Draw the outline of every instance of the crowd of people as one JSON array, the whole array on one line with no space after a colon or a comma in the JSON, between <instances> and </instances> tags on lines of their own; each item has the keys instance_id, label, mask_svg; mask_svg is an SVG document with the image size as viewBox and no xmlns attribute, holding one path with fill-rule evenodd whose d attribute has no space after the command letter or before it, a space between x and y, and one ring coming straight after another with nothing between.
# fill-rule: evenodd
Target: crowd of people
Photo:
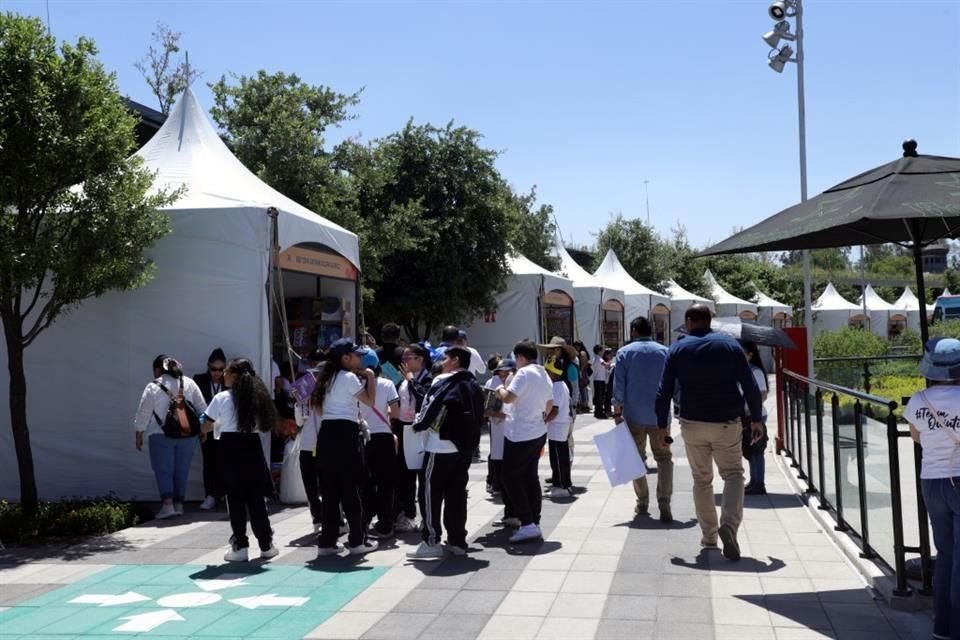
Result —
<instances>
[{"instance_id":1,"label":"crowd of people","mask_svg":"<svg viewBox=\"0 0 960 640\"><path fill-rule=\"evenodd\" d=\"M643 317L631 322L631 341L618 351L597 345L590 360L584 345L555 337L544 345L520 340L507 355L494 354L485 362L457 326L444 327L439 345L402 343L400 327L391 323L382 327L380 344L357 345L345 338L306 357L298 375L273 374L272 391L259 377L248 359L227 360L219 348L209 356L207 371L190 379L173 357L157 356L135 419L136 447L148 446L162 504L158 519L181 514L191 462L198 445L202 451L206 497L200 507L211 510L225 497L233 534L226 561L249 560L248 521L264 559L277 555L265 501L274 491L262 434L285 433L298 438L300 476L314 525L319 555L368 553L399 533L419 531L422 543L407 555L414 560L467 554L467 491L470 465L478 459L482 431L489 430L486 490L504 504L503 524L515 544L543 540L540 524L543 497L563 501L574 496L572 469L573 424L592 397L594 417L626 424L645 460L648 446L658 467L656 492L660 521L672 522L673 463L670 444L671 402L679 418L694 478L694 501L706 548L723 543L726 557L739 559L736 535L742 516L744 488L742 454L752 461L750 492L763 492L762 457L766 442L762 396L767 384L756 348L710 331L710 310L696 305L686 312L687 338L670 349L653 341L650 323ZM637 517L649 516L649 484L645 476L634 481ZM722 514L718 523L713 497L714 460L724 482ZM544 489L538 471L541 456L549 455L550 475Z\"/></svg>"}]
</instances>

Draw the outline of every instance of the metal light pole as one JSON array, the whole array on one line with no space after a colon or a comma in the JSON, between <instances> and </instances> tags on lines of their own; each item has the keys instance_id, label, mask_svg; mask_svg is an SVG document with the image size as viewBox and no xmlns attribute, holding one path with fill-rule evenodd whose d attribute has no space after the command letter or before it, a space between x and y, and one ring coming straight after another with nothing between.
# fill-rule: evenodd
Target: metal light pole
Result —
<instances>
[{"instance_id":1,"label":"metal light pole","mask_svg":"<svg viewBox=\"0 0 960 640\"><path fill-rule=\"evenodd\" d=\"M650 218L649 195L649 190L648 186L649 180L646 179L642 182L645 186L646 211L647 226L650 226Z\"/></svg>"},{"instance_id":2,"label":"metal light pole","mask_svg":"<svg viewBox=\"0 0 960 640\"><path fill-rule=\"evenodd\" d=\"M775 71L781 74L786 62L794 62L797 66L797 91L801 202L808 200L807 183L806 135L805 114L803 24L803 11L802 0L779 0L771 4L768 9L768 14L776 22L775 29L762 37L773 49L769 57L769 66ZM805 325L807 341L807 360L809 377L814 377L813 352L813 320L810 269L810 254L808 250L803 250L803 279L805 314ZM777 45L780 39L796 42L796 55L787 44L778 49ZM784 18L795 18L795 33L790 33L790 26Z\"/></svg>"}]
</instances>

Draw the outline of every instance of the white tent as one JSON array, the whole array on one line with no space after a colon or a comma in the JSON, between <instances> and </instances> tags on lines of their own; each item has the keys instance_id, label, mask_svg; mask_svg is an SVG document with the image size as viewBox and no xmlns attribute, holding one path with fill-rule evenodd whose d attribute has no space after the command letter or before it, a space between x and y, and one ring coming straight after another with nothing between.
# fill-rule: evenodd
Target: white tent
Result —
<instances>
[{"instance_id":1,"label":"white tent","mask_svg":"<svg viewBox=\"0 0 960 640\"><path fill-rule=\"evenodd\" d=\"M644 317L652 321L653 310L658 307L666 311L669 317L670 299L665 295L657 292L637 282L626 270L622 265L613 250L609 249L603 261L594 274L594 277L603 282L605 286L623 290L625 298L625 338L629 339L629 322L638 317ZM666 327L670 326L668 316Z\"/></svg>"},{"instance_id":2,"label":"white tent","mask_svg":"<svg viewBox=\"0 0 960 640\"><path fill-rule=\"evenodd\" d=\"M686 309L695 304L705 304L716 314L716 301L699 296L688 291L683 288L671 278L666 284L665 290L671 301L671 308L676 318L681 318Z\"/></svg>"},{"instance_id":3,"label":"white tent","mask_svg":"<svg viewBox=\"0 0 960 640\"><path fill-rule=\"evenodd\" d=\"M901 295L893 305L894 310L891 315L903 315L905 319L906 328L919 332L920 328L920 306L918 298L912 291L910 287L906 287Z\"/></svg>"},{"instance_id":4,"label":"white tent","mask_svg":"<svg viewBox=\"0 0 960 640\"><path fill-rule=\"evenodd\" d=\"M582 341L589 351L594 345L604 343L605 317L608 311L605 307L615 308L618 304L620 308L620 328L616 330L621 334L620 342L622 343L624 295L622 290L607 286L576 263L563 246L558 237L555 243L556 254L560 261L560 268L557 273L571 280L574 288L575 318L577 333L576 339ZM616 311L609 311L610 315L616 315Z\"/></svg>"},{"instance_id":5,"label":"white tent","mask_svg":"<svg viewBox=\"0 0 960 640\"><path fill-rule=\"evenodd\" d=\"M772 298L754 286L758 290L753 299L758 308L758 322L768 326L773 325L775 320L785 320L793 316L793 310L790 306L780 302Z\"/></svg>"},{"instance_id":6,"label":"white tent","mask_svg":"<svg viewBox=\"0 0 960 640\"><path fill-rule=\"evenodd\" d=\"M246 356L269 378L270 364L270 311L266 294L271 238L267 207L277 207L280 250L307 243L327 247L340 255L330 259L346 261L356 271L359 253L358 237L311 212L264 184L230 153L207 119L189 88L155 137L137 154L156 175L155 188L186 187L185 195L167 209L173 231L146 253L156 266L153 280L143 288L129 292L113 292L86 302L53 325L26 351L26 372L29 386L28 415L40 497L117 495L124 498L156 499L157 493L147 450L135 451L132 422L143 388L152 377L151 364L156 354L167 353L181 360L189 373L204 370L211 349L222 346L228 357ZM0 428L0 450L6 452L0 471L0 497L20 495L10 429ZM188 498L202 498L199 450L195 456ZM0 372L0 406L7 407L7 374L4 366Z\"/></svg>"},{"instance_id":7,"label":"white tent","mask_svg":"<svg viewBox=\"0 0 960 640\"><path fill-rule=\"evenodd\" d=\"M850 320L863 314L862 308L846 300L838 293L833 285L829 283L823 293L813 304L813 324L815 332L836 331L846 328L850 325Z\"/></svg>"},{"instance_id":8,"label":"white tent","mask_svg":"<svg viewBox=\"0 0 960 640\"><path fill-rule=\"evenodd\" d=\"M865 306L870 318L870 327L872 332L877 335L885 338L889 336L889 329L891 316L895 310L894 306L883 299L878 295L871 285L868 284L864 290L864 294L858 299L858 303L861 309Z\"/></svg>"},{"instance_id":9,"label":"white tent","mask_svg":"<svg viewBox=\"0 0 960 640\"><path fill-rule=\"evenodd\" d=\"M484 359L493 354L508 355L519 340L527 339L537 342L544 342L555 334L571 341L574 335L572 323L574 292L573 283L568 279L557 275L537 265L525 257L519 255L507 257L511 275L507 280L507 289L498 296L495 308L475 320L466 328L471 346L478 350ZM565 317L569 317L568 329L564 330L556 327L563 325ZM549 336L544 333L544 327L548 327Z\"/></svg>"},{"instance_id":10,"label":"white tent","mask_svg":"<svg viewBox=\"0 0 960 640\"><path fill-rule=\"evenodd\" d=\"M712 297L716 303L716 312L718 316L735 316L750 320L756 320L758 312L758 305L735 296L724 290L710 270L707 269L704 274L704 281Z\"/></svg>"}]
</instances>

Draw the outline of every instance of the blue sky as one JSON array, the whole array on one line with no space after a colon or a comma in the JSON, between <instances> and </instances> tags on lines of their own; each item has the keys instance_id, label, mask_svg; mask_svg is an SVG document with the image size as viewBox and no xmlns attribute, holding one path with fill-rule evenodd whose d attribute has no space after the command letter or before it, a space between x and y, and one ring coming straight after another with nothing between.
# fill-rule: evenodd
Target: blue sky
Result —
<instances>
[{"instance_id":1,"label":"blue sky","mask_svg":"<svg viewBox=\"0 0 960 640\"><path fill-rule=\"evenodd\" d=\"M622 211L627 217L645 217L644 179L649 180L651 220L665 234L679 221L698 247L725 238L736 226L747 226L799 200L795 66L778 75L768 69L761 34L772 28L765 0L570 2L214 2L50 0L51 29L60 40L85 35L96 40L105 66L116 72L121 91L151 106L154 99L132 64L144 54L157 20L183 32L183 44L208 82L224 73L253 74L259 69L299 73L305 80L348 92L364 88L357 116L330 139L353 135L372 140L402 127L407 119L442 124L452 120L482 131L489 146L504 151L498 166L509 181L523 191L536 183L541 201L553 203L564 240L590 245L612 211ZM805 15L809 189L811 195L866 169L897 158L904 138L916 137L921 153L960 156L960 3L953 0L860 1L808 0ZM0 0L0 9L46 17L44 0ZM208 108L212 101L202 82L197 94Z\"/></svg>"}]
</instances>

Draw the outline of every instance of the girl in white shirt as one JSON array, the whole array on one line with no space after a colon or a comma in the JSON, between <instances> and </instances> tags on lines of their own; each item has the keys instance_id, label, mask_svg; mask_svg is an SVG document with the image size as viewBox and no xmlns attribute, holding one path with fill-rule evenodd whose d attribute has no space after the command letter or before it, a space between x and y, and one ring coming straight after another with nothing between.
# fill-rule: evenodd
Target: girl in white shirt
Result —
<instances>
[{"instance_id":1,"label":"girl in white shirt","mask_svg":"<svg viewBox=\"0 0 960 640\"><path fill-rule=\"evenodd\" d=\"M363 366L373 369L376 376L375 400L372 406L360 405L361 416L366 422L371 437L365 447L366 473L367 482L365 494L365 525L369 526L374 513L377 517L375 536L382 540L394 537L394 500L397 469L398 442L391 429L391 421L399 415L399 396L396 387L392 381L380 375L381 371L378 355L370 349L362 359Z\"/></svg>"},{"instance_id":2,"label":"girl in white shirt","mask_svg":"<svg viewBox=\"0 0 960 640\"><path fill-rule=\"evenodd\" d=\"M359 403L372 407L376 398L376 377L371 370L362 368L360 348L348 339L339 339L331 346L311 398L311 411L319 412L321 421L317 439L317 458L321 480L322 510L322 524L318 544L318 556L337 554L342 548L338 543L341 505L346 516L349 528L348 546L351 554L363 554L378 548L375 541L367 541L364 527L360 488L363 478L362 444L359 421L360 417Z\"/></svg>"},{"instance_id":3,"label":"girl in white shirt","mask_svg":"<svg viewBox=\"0 0 960 640\"><path fill-rule=\"evenodd\" d=\"M258 377L250 361L241 357L230 362L224 373L224 380L229 390L218 393L206 409L203 431L217 440L217 464L226 493L227 503L232 531L231 548L224 557L227 562L246 562L249 558L248 552L249 542L246 534L248 515L252 530L259 543L262 559L271 559L279 553L273 542L273 533L268 517L264 498L272 493L272 482L261 442L260 433L271 433L277 425L278 417L270 391Z\"/></svg>"},{"instance_id":4,"label":"girl in white shirt","mask_svg":"<svg viewBox=\"0 0 960 640\"><path fill-rule=\"evenodd\" d=\"M501 477L504 446L504 425L509 409L509 405L502 405L499 410L488 409L484 412L490 423L490 451L488 459L487 491L493 496L502 495ZM516 370L516 362L509 358L504 359L494 356L487 365L494 374L485 384L484 389L495 391L501 387L507 385L510 377Z\"/></svg>"}]
</instances>

